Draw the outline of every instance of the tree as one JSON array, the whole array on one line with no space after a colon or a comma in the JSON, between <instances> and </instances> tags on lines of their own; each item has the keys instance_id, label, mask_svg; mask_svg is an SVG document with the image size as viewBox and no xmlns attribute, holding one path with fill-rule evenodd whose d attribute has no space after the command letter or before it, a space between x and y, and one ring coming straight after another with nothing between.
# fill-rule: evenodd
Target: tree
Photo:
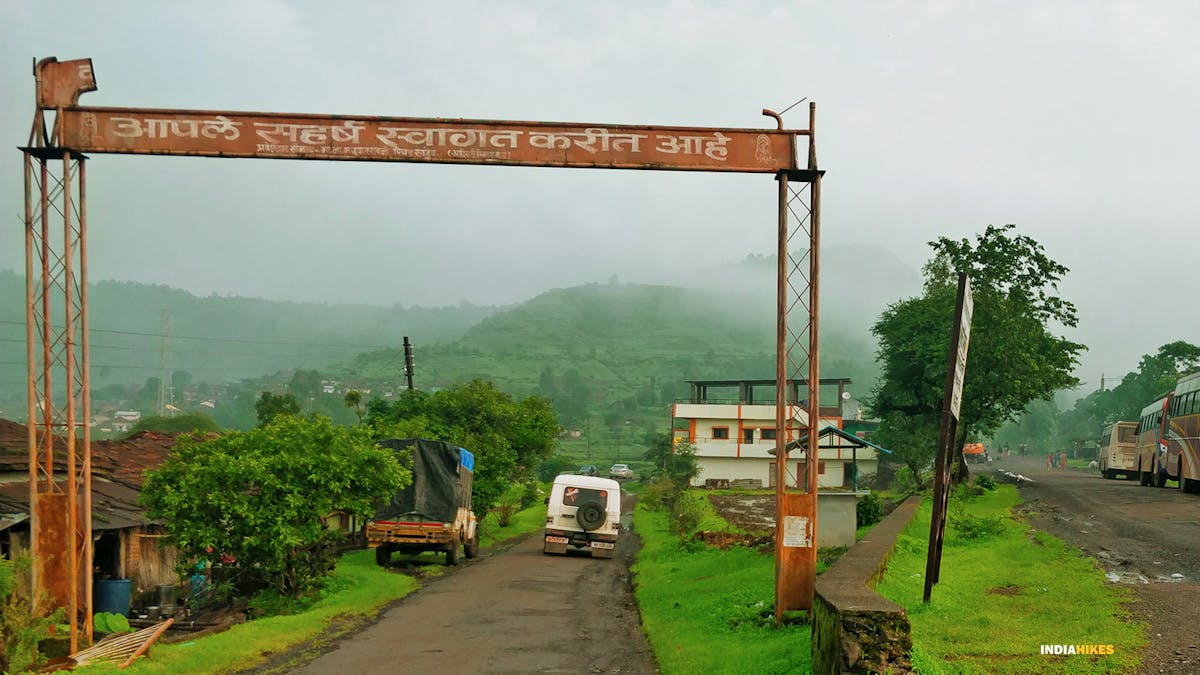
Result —
<instances>
[{"instance_id":1,"label":"tree","mask_svg":"<svg viewBox=\"0 0 1200 675\"><path fill-rule=\"evenodd\" d=\"M1078 384L1071 373L1084 346L1051 333L1049 326L1073 327L1077 323L1074 304L1057 296L1057 285L1068 269L1046 256L1042 246L1027 236L1010 234L1014 225L989 226L974 241L942 238L930 243L935 253L924 269L925 282L922 296L903 300L889 307L871 329L879 341L878 359L884 371L870 398L871 409L883 419L902 414L920 420L940 420L958 270L970 274L974 297L973 325L955 448L959 481L969 475L960 451L966 439L986 436L1025 409L1029 402L1048 398L1057 390Z\"/></svg>"},{"instance_id":2,"label":"tree","mask_svg":"<svg viewBox=\"0 0 1200 675\"><path fill-rule=\"evenodd\" d=\"M904 463L912 474L919 490L926 488L926 472L930 469L935 456L936 443L939 432L939 419L927 416L906 415L901 413L891 413L882 418L872 440L877 443L892 450L895 457Z\"/></svg>"},{"instance_id":3,"label":"tree","mask_svg":"<svg viewBox=\"0 0 1200 675\"><path fill-rule=\"evenodd\" d=\"M315 396L322 392L322 384L321 377L318 371L301 369L295 371L288 385L288 391L296 396L297 400L303 400L309 397Z\"/></svg>"},{"instance_id":4,"label":"tree","mask_svg":"<svg viewBox=\"0 0 1200 675\"><path fill-rule=\"evenodd\" d=\"M457 444L476 454L476 469L473 481L473 504L477 515L483 516L497 503L507 487L532 475L536 467L553 452L555 439L560 428L548 399L533 395L518 402L489 382L475 380L431 394L418 391L407 392L392 403L376 400L368 403L367 423L379 437L426 437Z\"/></svg>"},{"instance_id":5,"label":"tree","mask_svg":"<svg viewBox=\"0 0 1200 675\"><path fill-rule=\"evenodd\" d=\"M279 395L264 390L255 404L254 408L258 421L258 426L265 426L275 418L281 415L288 415L297 416L301 414L302 408L298 400L294 394L290 393Z\"/></svg>"},{"instance_id":6,"label":"tree","mask_svg":"<svg viewBox=\"0 0 1200 675\"><path fill-rule=\"evenodd\" d=\"M1076 402L1072 408L1063 411L1053 410L1054 420L1045 420L1048 411L1038 405L1053 405L1033 403L1015 424L1007 425L996 434L996 442L1017 444L1018 441L1053 449L1068 447L1073 439L1098 438L1103 428L1117 421L1137 421L1143 408L1171 389L1180 377L1200 367L1200 347L1184 341L1175 341L1163 345L1153 354L1142 356L1137 369L1124 375L1116 387L1094 391Z\"/></svg>"},{"instance_id":7,"label":"tree","mask_svg":"<svg viewBox=\"0 0 1200 675\"><path fill-rule=\"evenodd\" d=\"M183 433L196 431L207 432L213 432L220 431L220 427L214 419L202 413L187 413L172 417L156 416L143 417L132 429L129 436L134 436L144 431L153 431L173 433Z\"/></svg>"},{"instance_id":8,"label":"tree","mask_svg":"<svg viewBox=\"0 0 1200 675\"><path fill-rule=\"evenodd\" d=\"M343 400L345 407L353 410L361 424L365 417L365 411L363 407L363 401L361 392L352 389L346 391Z\"/></svg>"},{"instance_id":9,"label":"tree","mask_svg":"<svg viewBox=\"0 0 1200 675\"><path fill-rule=\"evenodd\" d=\"M388 497L411 482L411 473L400 466L390 451L376 447L366 428L335 427L328 419L280 415L255 430L219 435L186 435L179 438L165 462L158 468L147 472L141 498L152 518L163 520L171 539L186 558L233 557L238 587L254 590L269 588L290 597L312 590L333 567L333 546L341 535L327 528L322 518L339 510L364 519L373 514L376 501Z\"/></svg>"}]
</instances>

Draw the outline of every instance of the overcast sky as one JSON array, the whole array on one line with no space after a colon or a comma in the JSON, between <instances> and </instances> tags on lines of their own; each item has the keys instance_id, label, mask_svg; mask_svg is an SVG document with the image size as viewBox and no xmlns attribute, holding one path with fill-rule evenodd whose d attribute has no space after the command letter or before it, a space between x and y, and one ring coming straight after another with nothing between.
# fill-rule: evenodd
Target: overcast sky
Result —
<instances>
[{"instance_id":1,"label":"overcast sky","mask_svg":"<svg viewBox=\"0 0 1200 675\"><path fill-rule=\"evenodd\" d=\"M817 102L818 157L824 170L823 232L826 245L879 244L919 269L935 236L971 236L989 224L1015 223L1072 270L1061 290L1080 306L1080 327L1069 336L1092 346L1079 375L1091 384L1134 368L1138 356L1176 338L1200 343L1196 161L1200 148L1200 4L1189 2L602 3L598 2L455 3L226 1L105 3L8 0L0 4L0 128L10 147L25 143L34 106L31 57L92 58L99 90L83 96L84 105L747 127L770 126L761 108L782 109L803 96ZM392 164L95 156L88 166L91 277L173 285L196 293L390 305L516 302L549 288L606 280L660 281L774 249L774 181L764 176ZM0 268L23 269L21 161L16 150L0 167L0 205L10 218L0 233ZM804 105L788 115L789 126L806 127Z\"/></svg>"}]
</instances>

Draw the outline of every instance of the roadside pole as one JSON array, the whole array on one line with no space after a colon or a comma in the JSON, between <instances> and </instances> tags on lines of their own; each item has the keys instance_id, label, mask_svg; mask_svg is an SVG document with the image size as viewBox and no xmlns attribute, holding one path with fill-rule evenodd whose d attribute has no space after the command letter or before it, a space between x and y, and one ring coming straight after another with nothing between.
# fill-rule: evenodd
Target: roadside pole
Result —
<instances>
[{"instance_id":1,"label":"roadside pole","mask_svg":"<svg viewBox=\"0 0 1200 675\"><path fill-rule=\"evenodd\" d=\"M923 598L924 604L930 601L932 586L939 581L941 557L945 533L951 471L958 423L970 336L973 301L969 278L965 272L959 272L954 324L949 352L945 396L935 462L933 509L931 521Z\"/></svg>"}]
</instances>

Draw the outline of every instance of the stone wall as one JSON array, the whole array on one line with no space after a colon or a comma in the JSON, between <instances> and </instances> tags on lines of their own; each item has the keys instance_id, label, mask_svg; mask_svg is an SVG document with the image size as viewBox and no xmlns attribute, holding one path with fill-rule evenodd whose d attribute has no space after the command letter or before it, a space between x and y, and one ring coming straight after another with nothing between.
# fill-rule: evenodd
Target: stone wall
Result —
<instances>
[{"instance_id":1,"label":"stone wall","mask_svg":"<svg viewBox=\"0 0 1200 675\"><path fill-rule=\"evenodd\" d=\"M913 518L921 502L921 497L910 497L875 527L817 579L813 611L813 672L821 675L841 673L912 673L908 655L912 645L910 625L904 608L878 595L873 589L884 571L897 537Z\"/></svg>"}]
</instances>

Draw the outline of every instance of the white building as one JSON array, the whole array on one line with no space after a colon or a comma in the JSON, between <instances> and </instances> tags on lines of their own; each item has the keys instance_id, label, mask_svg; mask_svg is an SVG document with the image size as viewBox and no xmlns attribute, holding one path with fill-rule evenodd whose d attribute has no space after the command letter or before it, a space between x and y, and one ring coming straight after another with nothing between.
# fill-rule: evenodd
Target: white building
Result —
<instances>
[{"instance_id":1,"label":"white building","mask_svg":"<svg viewBox=\"0 0 1200 675\"><path fill-rule=\"evenodd\" d=\"M759 480L764 488L775 484L776 412L774 380L721 380L717 381L689 381L691 395L688 401L674 403L672 429L676 442L685 441L695 445L700 471L695 483L702 486L708 479ZM878 463L875 446L848 434L824 431L819 443L818 488L851 487L856 466L858 478L875 473ZM843 426L841 403L848 397L845 387L852 382L848 379L821 379L820 400L832 402L821 406L821 428L831 427L840 431ZM787 470L789 484L799 486L804 479L803 454L791 449ZM789 423L792 441L807 433L807 412L796 407ZM798 402L800 390L807 391L807 381L789 379L790 399ZM716 390L717 396L710 395L710 390Z\"/></svg>"}]
</instances>

